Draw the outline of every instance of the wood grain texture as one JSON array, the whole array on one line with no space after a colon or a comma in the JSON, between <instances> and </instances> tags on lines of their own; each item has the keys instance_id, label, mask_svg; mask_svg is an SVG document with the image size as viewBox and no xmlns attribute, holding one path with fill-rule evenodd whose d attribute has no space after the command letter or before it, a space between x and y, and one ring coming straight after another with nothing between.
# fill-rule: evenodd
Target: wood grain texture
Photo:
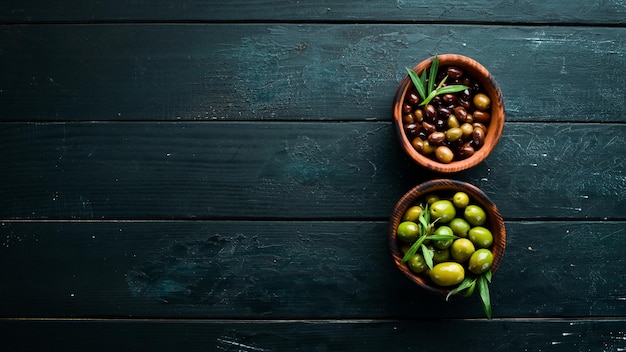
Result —
<instances>
[{"instance_id":1,"label":"wood grain texture","mask_svg":"<svg viewBox=\"0 0 626 352\"><path fill-rule=\"evenodd\" d=\"M413 186L436 176L411 163L401 151L390 122L363 122L343 123L321 122L258 123L254 122L212 122L138 123L5 123L0 125L0 164L4 166L0 178L0 219L362 219L387 219L396 201ZM626 124L508 123L496 149L483 163L454 177L479 187L494 201L505 219L569 219L624 220L626 203L625 162L622 156L626 154Z\"/></svg>"},{"instance_id":2,"label":"wood grain texture","mask_svg":"<svg viewBox=\"0 0 626 352\"><path fill-rule=\"evenodd\" d=\"M407 67L435 54L456 53L472 57L490 70L502 89L508 121L624 122L626 77L621 71L625 65L626 27L576 27L445 25L273 24L167 24L142 24L82 25L13 25L0 27L0 121L129 120L368 120L391 121L393 95Z\"/></svg>"},{"instance_id":3,"label":"wood grain texture","mask_svg":"<svg viewBox=\"0 0 626 352\"><path fill-rule=\"evenodd\" d=\"M135 318L285 319L455 319L484 317L478 297L452 299L448 302L415 286L395 268L387 243L386 222L268 221L129 222L5 222L0 227L0 313L3 318L33 317ZM621 258L626 234L624 222L514 222L507 222L507 248L490 288L494 318L532 318L565 317L573 318L622 317L626 314L626 285Z\"/></svg>"},{"instance_id":4,"label":"wood grain texture","mask_svg":"<svg viewBox=\"0 0 626 352\"><path fill-rule=\"evenodd\" d=\"M497 1L477 0L460 2L451 0L438 1L436 6L424 0L369 1L365 2L353 0L339 2L330 0L315 1L267 0L243 1L200 1L196 0L178 1L174 4L166 1L125 1L87 2L76 0L43 2L32 0L4 0L0 5L0 21L21 22L64 21L305 21L392 22L396 21L425 22L482 22L574 24L625 24L626 6L620 0L602 1L572 1L566 2L555 0L537 2L501 0Z\"/></svg>"},{"instance_id":5,"label":"wood grain texture","mask_svg":"<svg viewBox=\"0 0 626 352\"><path fill-rule=\"evenodd\" d=\"M538 321L522 320L508 321L329 321L315 322L293 321L245 321L241 322L223 321L51 321L0 321L0 328L5 334L3 346L13 351L61 350L66 351L100 351L123 350L178 351L184 346L185 351L233 351L245 352L268 351L405 351L414 349L418 340L420 347L429 346L453 351L496 350L595 351L619 351L626 348L624 331L626 327L624 321L604 320L554 320ZM462 336L465 338L450 338L450 336Z\"/></svg>"}]
</instances>

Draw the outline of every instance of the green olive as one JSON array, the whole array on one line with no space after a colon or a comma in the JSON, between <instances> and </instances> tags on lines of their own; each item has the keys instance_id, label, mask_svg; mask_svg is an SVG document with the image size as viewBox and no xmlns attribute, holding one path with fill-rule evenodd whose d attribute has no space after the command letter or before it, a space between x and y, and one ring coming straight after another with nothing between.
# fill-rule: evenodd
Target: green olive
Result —
<instances>
[{"instance_id":1,"label":"green olive","mask_svg":"<svg viewBox=\"0 0 626 352\"><path fill-rule=\"evenodd\" d=\"M427 265L424 259L423 255L418 253L409 259L408 264L409 269L414 273L419 274L423 272L427 269Z\"/></svg>"},{"instance_id":2,"label":"green olive","mask_svg":"<svg viewBox=\"0 0 626 352\"><path fill-rule=\"evenodd\" d=\"M467 207L469 204L470 199L467 193L461 191L454 193L453 200L453 204L458 208L462 208L460 209Z\"/></svg>"},{"instance_id":3,"label":"green olive","mask_svg":"<svg viewBox=\"0 0 626 352\"><path fill-rule=\"evenodd\" d=\"M471 241L466 238L461 238L454 240L450 248L450 253L452 257L456 262L463 263L467 261L475 251L475 246Z\"/></svg>"},{"instance_id":4,"label":"green olive","mask_svg":"<svg viewBox=\"0 0 626 352\"><path fill-rule=\"evenodd\" d=\"M460 127L463 133L463 137L466 141L472 135L474 127L473 128L472 124L465 122L467 123L463 123Z\"/></svg>"},{"instance_id":5,"label":"green olive","mask_svg":"<svg viewBox=\"0 0 626 352\"><path fill-rule=\"evenodd\" d=\"M424 155L428 155L432 154L435 150L435 148L434 146L430 144L428 140L424 140L423 142L422 149L421 153Z\"/></svg>"},{"instance_id":6,"label":"green olive","mask_svg":"<svg viewBox=\"0 0 626 352\"><path fill-rule=\"evenodd\" d=\"M493 255L491 251L487 249L479 249L472 254L469 260L468 269L473 273L479 275L485 272L491 268L493 261Z\"/></svg>"},{"instance_id":7,"label":"green olive","mask_svg":"<svg viewBox=\"0 0 626 352\"><path fill-rule=\"evenodd\" d=\"M420 206L412 206L405 212L403 217L403 221L408 221L417 222L419 217L419 216L423 210L424 209Z\"/></svg>"},{"instance_id":8,"label":"green olive","mask_svg":"<svg viewBox=\"0 0 626 352\"><path fill-rule=\"evenodd\" d=\"M486 110L490 107L491 101L489 97L485 94L483 93L479 93L474 96L473 101L475 108L479 110Z\"/></svg>"},{"instance_id":9,"label":"green olive","mask_svg":"<svg viewBox=\"0 0 626 352\"><path fill-rule=\"evenodd\" d=\"M477 226L470 229L468 233L469 239L476 247L481 248L489 248L493 243L493 236L490 230L481 226Z\"/></svg>"},{"instance_id":10,"label":"green olive","mask_svg":"<svg viewBox=\"0 0 626 352\"><path fill-rule=\"evenodd\" d=\"M463 133L462 129L458 127L454 127L449 129L445 132L446 140L450 142L453 142L458 140L462 138L463 134Z\"/></svg>"},{"instance_id":11,"label":"green olive","mask_svg":"<svg viewBox=\"0 0 626 352\"><path fill-rule=\"evenodd\" d=\"M453 218L448 224L449 227L453 230L453 234L459 237L467 237L468 235L468 231L470 230L471 226L465 219L461 218Z\"/></svg>"},{"instance_id":12,"label":"green olive","mask_svg":"<svg viewBox=\"0 0 626 352\"><path fill-rule=\"evenodd\" d=\"M486 214L484 210L480 206L474 205L468 205L464 211L464 216L468 223L473 226L479 226L484 224L486 220Z\"/></svg>"},{"instance_id":13,"label":"green olive","mask_svg":"<svg viewBox=\"0 0 626 352\"><path fill-rule=\"evenodd\" d=\"M433 282L438 285L446 287L456 285L460 283L465 277L465 271L463 267L459 263L453 262L445 262L435 265L430 272L430 277Z\"/></svg>"},{"instance_id":14,"label":"green olive","mask_svg":"<svg viewBox=\"0 0 626 352\"><path fill-rule=\"evenodd\" d=\"M424 197L426 204L431 205L435 202L439 200L440 200L440 198L437 194L431 193L432 194L428 194Z\"/></svg>"},{"instance_id":15,"label":"green olive","mask_svg":"<svg viewBox=\"0 0 626 352\"><path fill-rule=\"evenodd\" d=\"M447 123L447 127L450 128L456 128L460 127L460 123L456 116L452 114L448 117Z\"/></svg>"},{"instance_id":16,"label":"green olive","mask_svg":"<svg viewBox=\"0 0 626 352\"><path fill-rule=\"evenodd\" d=\"M408 243L413 242L416 240L419 234L419 228L417 224L411 221L407 221L400 223L397 229L397 236L398 240Z\"/></svg>"},{"instance_id":17,"label":"green olive","mask_svg":"<svg viewBox=\"0 0 626 352\"><path fill-rule=\"evenodd\" d=\"M447 223L453 219L456 215L456 210L453 203L448 200L439 200L431 204L429 211L430 211L431 221L438 219L439 223Z\"/></svg>"},{"instance_id":18,"label":"green olive","mask_svg":"<svg viewBox=\"0 0 626 352\"><path fill-rule=\"evenodd\" d=\"M450 252L449 248L441 249L439 249L435 248L433 252L433 263L436 263L434 264L450 261Z\"/></svg>"},{"instance_id":19,"label":"green olive","mask_svg":"<svg viewBox=\"0 0 626 352\"><path fill-rule=\"evenodd\" d=\"M434 246L439 249L445 249L450 247L453 241L453 239L449 239L447 240L434 240L433 243ZM450 227L443 225L445 226L440 226L434 233L434 235L446 235L450 236L455 235Z\"/></svg>"}]
</instances>

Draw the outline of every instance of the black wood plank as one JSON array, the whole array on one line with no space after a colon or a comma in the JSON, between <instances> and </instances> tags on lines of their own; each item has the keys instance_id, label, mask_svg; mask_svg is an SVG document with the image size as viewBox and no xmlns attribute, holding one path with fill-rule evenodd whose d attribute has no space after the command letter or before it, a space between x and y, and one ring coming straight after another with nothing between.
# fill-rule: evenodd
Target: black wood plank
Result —
<instances>
[{"instance_id":1,"label":"black wood plank","mask_svg":"<svg viewBox=\"0 0 626 352\"><path fill-rule=\"evenodd\" d=\"M391 319L484 318L477 296L446 301L420 290L401 275L392 262L386 242L386 222L262 222L230 221L223 222L3 222L0 229L0 316L7 318L75 317L88 318L117 317L267 319ZM576 222L507 222L508 241L505 256L490 286L494 318L599 317L626 317L626 279L623 269L625 222Z\"/></svg>"},{"instance_id":2,"label":"black wood plank","mask_svg":"<svg viewBox=\"0 0 626 352\"><path fill-rule=\"evenodd\" d=\"M489 1L485 0L462 2L450 0L443 0L435 3L422 0L416 1L370 1L364 2L356 0L333 1L329 0L315 1L263 0L249 1L179 1L175 2L142 0L130 2L121 0L100 2L93 1L67 0L62 3L31 0L5 0L0 3L0 21L19 22L64 21L331 21L361 22L366 21L407 21L462 22L552 23L599 24L625 24L626 8L620 1L604 1L596 2L572 1L566 2L554 0L534 2Z\"/></svg>"},{"instance_id":3,"label":"black wood plank","mask_svg":"<svg viewBox=\"0 0 626 352\"><path fill-rule=\"evenodd\" d=\"M115 25L16 25L0 27L0 119L5 121L124 120L377 120L390 121L393 96L398 83L406 73L404 69L434 54L452 52L473 57L489 69L502 87L509 121L615 121L624 122L626 77L621 70L625 67L626 27L570 27L439 25L304 25L300 24L210 25L119 24Z\"/></svg>"},{"instance_id":4,"label":"black wood plank","mask_svg":"<svg viewBox=\"0 0 626 352\"><path fill-rule=\"evenodd\" d=\"M0 165L4 166L0 178L0 219L367 219L386 219L400 196L418 183L437 177L410 163L398 146L391 123L381 122L326 123L180 122L176 123L67 123L42 124L5 123L0 125ZM626 124L507 123L499 145L488 159L473 169L452 176L479 186L493 199L506 219L626 219L622 209L626 208L624 164Z\"/></svg>"},{"instance_id":5,"label":"black wood plank","mask_svg":"<svg viewBox=\"0 0 626 352\"><path fill-rule=\"evenodd\" d=\"M96 321L86 320L14 321L0 320L0 328L3 333L3 347L11 351L40 351L44 350L83 351L139 350L160 351L237 351L241 352L272 351L381 351L432 350L467 351L507 350L522 351L623 351L626 347L626 321L620 320L545 320L479 321L188 321Z\"/></svg>"}]
</instances>

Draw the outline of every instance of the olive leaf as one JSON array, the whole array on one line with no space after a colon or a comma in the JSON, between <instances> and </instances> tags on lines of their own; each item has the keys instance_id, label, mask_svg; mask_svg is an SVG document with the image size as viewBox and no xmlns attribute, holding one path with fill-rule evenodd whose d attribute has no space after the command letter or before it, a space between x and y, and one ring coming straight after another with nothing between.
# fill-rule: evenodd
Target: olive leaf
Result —
<instances>
[{"instance_id":1,"label":"olive leaf","mask_svg":"<svg viewBox=\"0 0 626 352\"><path fill-rule=\"evenodd\" d=\"M428 94L430 95L434 88L435 81L437 72L439 67L438 62L438 57L439 56L435 55L432 61L429 78L428 90Z\"/></svg>"},{"instance_id":2,"label":"olive leaf","mask_svg":"<svg viewBox=\"0 0 626 352\"><path fill-rule=\"evenodd\" d=\"M491 270L489 270L485 272L484 275L488 282L491 283L492 274Z\"/></svg>"},{"instance_id":3,"label":"olive leaf","mask_svg":"<svg viewBox=\"0 0 626 352\"><path fill-rule=\"evenodd\" d=\"M490 296L487 278L483 275L478 276L478 288L484 311L489 320L491 318L491 311Z\"/></svg>"},{"instance_id":4,"label":"olive leaf","mask_svg":"<svg viewBox=\"0 0 626 352\"><path fill-rule=\"evenodd\" d=\"M422 99L420 106L427 105L435 96L443 94L449 94L459 92L469 88L464 85L455 85L443 86L448 77L447 75L435 86L436 75L439 67L438 57L436 54L432 61L430 69L429 70L428 81L426 81L426 68L420 77L413 69L406 67L406 69L412 82Z\"/></svg>"},{"instance_id":5,"label":"olive leaf","mask_svg":"<svg viewBox=\"0 0 626 352\"><path fill-rule=\"evenodd\" d=\"M433 270L433 260L434 254L433 250L422 244L421 246L422 250L422 253L424 257L424 259L429 269Z\"/></svg>"},{"instance_id":6,"label":"olive leaf","mask_svg":"<svg viewBox=\"0 0 626 352\"><path fill-rule=\"evenodd\" d=\"M450 291L446 297L446 301L448 301L451 296L457 294L462 291L469 288L469 287L474 285L475 284L475 280L470 277L465 277L465 279L454 289Z\"/></svg>"},{"instance_id":7,"label":"olive leaf","mask_svg":"<svg viewBox=\"0 0 626 352\"><path fill-rule=\"evenodd\" d=\"M475 279L473 280L472 280L471 284L467 289L463 295L464 297L468 297L472 295L475 289L476 285L476 279Z\"/></svg>"},{"instance_id":8,"label":"olive leaf","mask_svg":"<svg viewBox=\"0 0 626 352\"><path fill-rule=\"evenodd\" d=\"M431 240L444 240L442 241L449 240L454 240L459 238L458 236L454 235L442 234L438 234L440 235L434 234L436 235L432 235L426 236L426 239Z\"/></svg>"},{"instance_id":9,"label":"olive leaf","mask_svg":"<svg viewBox=\"0 0 626 352\"><path fill-rule=\"evenodd\" d=\"M422 244L426 239L426 238L430 224L429 225L430 216L427 204L426 206L422 211L418 217L418 225L420 233L418 238L416 242L415 241L405 254L402 260L402 263L406 263L412 257L415 255Z\"/></svg>"}]
</instances>

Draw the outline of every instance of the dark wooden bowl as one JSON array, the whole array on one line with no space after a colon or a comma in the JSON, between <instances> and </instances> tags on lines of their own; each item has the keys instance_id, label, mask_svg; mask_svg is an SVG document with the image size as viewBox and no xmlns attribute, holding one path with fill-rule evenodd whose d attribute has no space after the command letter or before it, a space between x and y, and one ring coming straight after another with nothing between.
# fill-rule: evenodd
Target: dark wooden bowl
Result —
<instances>
[{"instance_id":1,"label":"dark wooden bowl","mask_svg":"<svg viewBox=\"0 0 626 352\"><path fill-rule=\"evenodd\" d=\"M494 239L492 250L494 257L491 269L492 273L495 273L503 257L506 244L506 234L504 222L495 204L489 199L485 193L478 188L468 183L455 180L443 179L438 179L425 182L415 187L405 194L397 203L394 208L389 221L388 234L388 243L394 261L398 269L407 277L419 286L430 292L444 296L453 288L444 289L432 284L429 280L417 275L410 271L406 264L402 262L403 254L398 244L396 233L396 229L401 222L404 213L421 198L430 193L444 193L460 191L466 192L470 198L470 204L475 204L481 206L485 211L487 215L487 222L485 226L491 230Z\"/></svg>"},{"instance_id":2,"label":"dark wooden bowl","mask_svg":"<svg viewBox=\"0 0 626 352\"><path fill-rule=\"evenodd\" d=\"M423 155L416 151L407 137L403 127L403 117L402 106L408 91L414 85L408 75L400 82L395 96L393 109L394 117L394 124L401 147L413 161L426 168L439 173L451 173L461 171L472 167L483 161L492 151L501 137L505 119L505 110L501 91L495 80L486 68L473 59L461 55L451 54L438 55L439 67L450 66L457 66L476 80L481 83L485 92L491 99L491 118L486 135L484 146L475 152L471 157L446 164ZM421 62L413 68L418 74L432 65L432 57Z\"/></svg>"}]
</instances>

